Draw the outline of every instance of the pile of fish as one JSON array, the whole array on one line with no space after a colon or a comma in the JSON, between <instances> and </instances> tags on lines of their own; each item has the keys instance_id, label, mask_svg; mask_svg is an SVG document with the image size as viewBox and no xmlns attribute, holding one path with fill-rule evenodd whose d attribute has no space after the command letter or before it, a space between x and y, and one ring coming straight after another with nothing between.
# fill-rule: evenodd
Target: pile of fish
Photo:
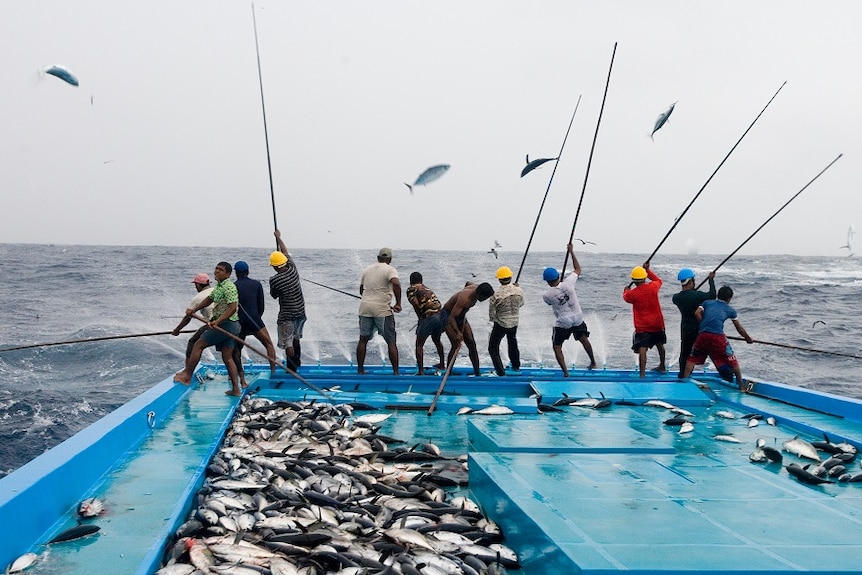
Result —
<instances>
[{"instance_id":1,"label":"pile of fish","mask_svg":"<svg viewBox=\"0 0 862 575\"><path fill-rule=\"evenodd\" d=\"M473 575L496 573L519 566L517 555L502 543L500 527L484 516L473 500L445 491L466 484L465 462L441 456L439 448L432 444L408 448L403 441L380 434L378 424L391 414L372 413L354 418L352 406L282 401L247 397L240 405L223 444L207 468L207 477L187 521L177 529L174 543L169 546L160 575L227 573L238 575L338 574Z\"/></svg>"}]
</instances>

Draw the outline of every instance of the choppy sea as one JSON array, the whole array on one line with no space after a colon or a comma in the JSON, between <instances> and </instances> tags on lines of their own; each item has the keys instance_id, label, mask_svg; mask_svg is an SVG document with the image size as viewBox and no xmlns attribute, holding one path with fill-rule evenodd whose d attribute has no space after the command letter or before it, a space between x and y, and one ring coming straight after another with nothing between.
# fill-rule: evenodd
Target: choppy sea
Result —
<instances>
[{"instance_id":1,"label":"choppy sea","mask_svg":"<svg viewBox=\"0 0 862 575\"><path fill-rule=\"evenodd\" d=\"M265 281L270 274L267 248L240 248L133 246L72 246L0 244L0 259L8 273L0 292L6 305L0 344L0 476L5 475L179 370L188 335L139 337L39 347L2 353L2 349L24 345L173 330L194 292L190 278L202 271L211 274L216 262L243 259L250 263L251 277ZM741 323L754 339L779 345L734 343L745 376L861 398L862 360L823 353L832 352L862 356L862 265L855 257L735 256L717 272L716 285L731 285ZM376 250L330 250L296 249L292 254L302 277L308 317L303 343L303 362L354 363L357 327L358 279L363 268L375 260ZM630 349L632 323L630 307L620 298L632 266L641 264L646 255L579 252L583 272L577 289L599 365L608 368L635 368L636 356ZM499 258L480 252L395 250L393 262L405 286L410 273L418 270L443 301L469 281L488 281L495 286L494 272L499 265L509 265L517 274L523 253L500 251ZM530 252L519 279L528 301L522 309L519 338L523 364L556 366L550 343L552 312L540 299L546 287L540 276L545 266L562 267L564 253ZM653 259L652 268L665 281L661 295L669 339L667 347L671 369L677 368L679 315L670 298L678 289L675 279L679 267L692 267L701 279L724 258L716 255L659 255ZM405 300L405 310L397 316L398 344L402 365L413 365L415 316ZM487 303L479 303L468 316L478 340L483 371L489 371ZM580 345L570 341L563 346L568 363L584 368L587 359ZM380 364L387 356L379 335L369 344L367 364ZM263 317L273 331L278 307L273 299ZM434 356L429 343L426 360ZM469 365L465 353L458 363ZM728 334L737 335L728 322ZM657 358L651 351L650 366ZM208 351L204 359L215 360Z\"/></svg>"}]
</instances>

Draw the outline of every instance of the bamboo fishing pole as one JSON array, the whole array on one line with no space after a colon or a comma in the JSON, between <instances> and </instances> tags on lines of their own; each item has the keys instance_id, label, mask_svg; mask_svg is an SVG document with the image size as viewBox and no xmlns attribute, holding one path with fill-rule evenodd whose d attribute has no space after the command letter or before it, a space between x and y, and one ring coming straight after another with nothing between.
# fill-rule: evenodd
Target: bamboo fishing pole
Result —
<instances>
[{"instance_id":1,"label":"bamboo fishing pole","mask_svg":"<svg viewBox=\"0 0 862 575\"><path fill-rule=\"evenodd\" d=\"M144 337L173 334L173 331L163 331L159 332L152 332L136 334L131 334L112 336L106 336L63 341L45 343L41 343L18 346L10 348L0 349L0 353L5 352L32 348L54 346L79 343L111 340L120 339ZM183 330L178 333L193 333L197 330Z\"/></svg>"},{"instance_id":2,"label":"bamboo fishing pole","mask_svg":"<svg viewBox=\"0 0 862 575\"><path fill-rule=\"evenodd\" d=\"M728 261L749 241L764 227L816 180L844 155L840 154L834 159L803 187L765 221L732 252L717 265L713 271L715 272ZM694 289L699 289L706 280L702 280Z\"/></svg>"},{"instance_id":3,"label":"bamboo fishing pole","mask_svg":"<svg viewBox=\"0 0 862 575\"><path fill-rule=\"evenodd\" d=\"M818 353L844 357L858 359L862 359L862 356L838 352L834 352L809 348L765 341L753 339L751 343L757 343L772 346L796 350ZM744 338L728 335L727 338L730 339L744 341Z\"/></svg>"},{"instance_id":4,"label":"bamboo fishing pole","mask_svg":"<svg viewBox=\"0 0 862 575\"><path fill-rule=\"evenodd\" d=\"M325 391L311 383L300 375L295 371L287 366L286 361L284 364L280 363L277 358L271 357L256 347L248 343L241 338L231 333L217 325L213 325L199 314L195 313L191 316L207 325L212 329L216 330L232 339L236 342L243 344L247 348L269 361L274 363L291 375L296 378L309 387L328 399L329 397Z\"/></svg>"},{"instance_id":5,"label":"bamboo fishing pole","mask_svg":"<svg viewBox=\"0 0 862 575\"><path fill-rule=\"evenodd\" d=\"M435 410L438 400L444 389L446 383L451 373L459 351L461 346L461 342L459 342L453 351L443 378L440 384L426 415L431 416Z\"/></svg>"},{"instance_id":6,"label":"bamboo fishing pole","mask_svg":"<svg viewBox=\"0 0 862 575\"><path fill-rule=\"evenodd\" d=\"M564 149L580 103L582 95L579 95L576 105L562 143L560 150L558 154L543 197L539 210L530 235L517 274L513 283L517 284L520 276L535 233L550 189L561 157Z\"/></svg>"},{"instance_id":7,"label":"bamboo fishing pole","mask_svg":"<svg viewBox=\"0 0 862 575\"><path fill-rule=\"evenodd\" d=\"M587 164L582 190L573 223L569 240L570 245L573 240L576 226L584 197L593 156L605 105L609 86L614 59L617 46L616 41L613 50L603 97L602 102ZM567 249L560 275L561 279L564 278L569 255L569 251Z\"/></svg>"},{"instance_id":8,"label":"bamboo fishing pole","mask_svg":"<svg viewBox=\"0 0 862 575\"><path fill-rule=\"evenodd\" d=\"M785 81L779 88L752 122L712 173L679 216L674 221L674 223L650 255L645 261L650 262L687 212L731 155L761 116L766 110L787 82Z\"/></svg>"},{"instance_id":9,"label":"bamboo fishing pole","mask_svg":"<svg viewBox=\"0 0 862 575\"><path fill-rule=\"evenodd\" d=\"M275 202L270 150L268 136L265 107L264 93L258 41L254 3L252 2L251 6L252 10L254 34L260 92L261 103L265 141L268 171L274 229L278 230ZM280 249L276 238L276 250Z\"/></svg>"}]
</instances>

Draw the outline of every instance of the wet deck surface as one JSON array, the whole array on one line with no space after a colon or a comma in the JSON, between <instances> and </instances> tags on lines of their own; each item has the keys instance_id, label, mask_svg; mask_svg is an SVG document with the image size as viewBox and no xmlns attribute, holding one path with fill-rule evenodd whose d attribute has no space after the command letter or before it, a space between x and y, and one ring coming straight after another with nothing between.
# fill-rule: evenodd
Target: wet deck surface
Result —
<instances>
[{"instance_id":1,"label":"wet deck surface","mask_svg":"<svg viewBox=\"0 0 862 575\"><path fill-rule=\"evenodd\" d=\"M340 381L341 388L326 393L335 402L361 402L395 413L381 425L381 433L415 442L433 441L450 457L469 452L470 494L505 531L507 544L519 553L524 573L604 573L621 570L639 573L786 573L802 571L829 573L862 571L862 483L838 483L815 486L800 484L779 464L753 464L748 457L759 437L775 447L800 432L809 440L820 439L820 428L837 437L862 438L861 424L722 388L715 395L668 377L644 381L597 372L564 381L544 377L517 382L512 378L451 377L432 417L426 411L441 378L400 378L380 381L374 376ZM184 515L177 502L191 492L194 479L218 443L235 400L226 397L221 374L215 380L194 391L142 447L96 489L108 512L97 520L102 529L98 537L52 548L31 573L91 573L93 565L112 566L105 572L134 573L143 558L158 551L140 541L156 541L170 530L171 517ZM326 399L291 380L269 381L265 375L253 386L261 396L289 400ZM570 406L554 413L537 413L535 393L548 405L565 393L574 397L601 397L637 405L614 404L602 410ZM659 398L692 412L695 430L684 435L662 422L676 414L640 403ZM482 407L492 403L508 406L516 413L503 416L456 415L460 406ZM741 416L752 411L774 416L778 424L750 428ZM716 416L716 410L734 411L738 418L730 420ZM733 435L740 443L717 441L715 435ZM803 461L785 452L784 463ZM409 394L397 393L399 387L411 386ZM855 472L862 471L856 461L849 466Z\"/></svg>"}]
</instances>

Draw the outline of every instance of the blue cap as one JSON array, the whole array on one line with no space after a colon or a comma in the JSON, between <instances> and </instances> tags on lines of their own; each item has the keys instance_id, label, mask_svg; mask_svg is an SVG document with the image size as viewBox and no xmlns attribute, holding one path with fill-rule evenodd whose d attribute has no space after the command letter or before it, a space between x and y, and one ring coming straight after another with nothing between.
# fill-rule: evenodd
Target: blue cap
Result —
<instances>
[{"instance_id":1,"label":"blue cap","mask_svg":"<svg viewBox=\"0 0 862 575\"><path fill-rule=\"evenodd\" d=\"M542 276L545 281L552 281L558 279L560 276L559 271L555 268L551 267L547 267L544 271Z\"/></svg>"},{"instance_id":2,"label":"blue cap","mask_svg":"<svg viewBox=\"0 0 862 575\"><path fill-rule=\"evenodd\" d=\"M688 268L684 268L679 271L678 275L678 279L681 283L685 283L690 280L695 278L695 274L694 271Z\"/></svg>"},{"instance_id":3,"label":"blue cap","mask_svg":"<svg viewBox=\"0 0 862 575\"><path fill-rule=\"evenodd\" d=\"M237 272L247 273L249 271L249 267L247 263L244 261L240 260L235 263L234 267L234 271Z\"/></svg>"}]
</instances>

